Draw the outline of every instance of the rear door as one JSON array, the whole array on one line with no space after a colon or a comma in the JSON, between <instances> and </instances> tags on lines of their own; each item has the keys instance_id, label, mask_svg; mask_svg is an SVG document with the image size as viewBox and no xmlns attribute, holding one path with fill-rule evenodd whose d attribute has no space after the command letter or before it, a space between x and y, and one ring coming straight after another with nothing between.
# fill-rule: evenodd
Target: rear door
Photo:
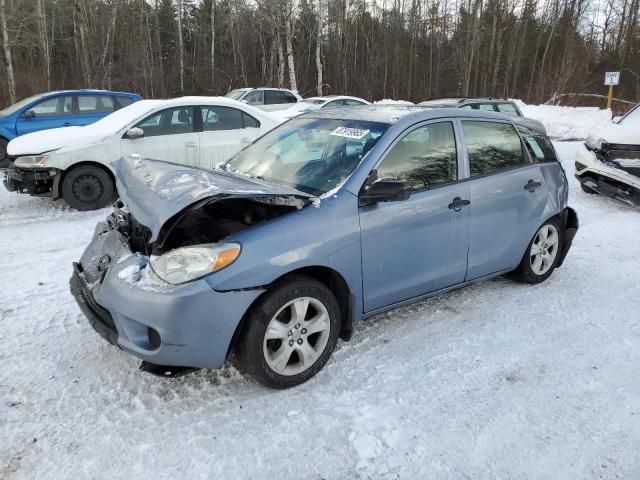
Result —
<instances>
[{"instance_id":1,"label":"rear door","mask_svg":"<svg viewBox=\"0 0 640 480\"><path fill-rule=\"evenodd\" d=\"M242 110L230 107L216 106L202 106L196 108L201 119L201 126L199 134L199 166L206 168L215 168L218 164L227 160L241 149L248 145L260 134L260 122Z\"/></svg>"},{"instance_id":2,"label":"rear door","mask_svg":"<svg viewBox=\"0 0 640 480\"><path fill-rule=\"evenodd\" d=\"M462 205L469 197L469 184L459 180L462 150L455 137L455 125L453 121L440 121L411 128L392 146L376 170L378 179L404 180L411 195L407 200L380 203L360 207L364 309L368 312L463 282L467 268L469 208Z\"/></svg>"},{"instance_id":3,"label":"rear door","mask_svg":"<svg viewBox=\"0 0 640 480\"><path fill-rule=\"evenodd\" d=\"M144 134L143 138L133 139L127 139L125 135L121 141L121 155L138 154L147 158L155 159L190 165L199 165L199 134L195 131L194 122L194 106L182 106L169 108L153 113L134 126L143 129Z\"/></svg>"},{"instance_id":4,"label":"rear door","mask_svg":"<svg viewBox=\"0 0 640 480\"><path fill-rule=\"evenodd\" d=\"M62 95L43 100L33 105L22 113L16 122L16 130L18 135L22 135L41 130L76 125L76 120L77 116L74 112L72 95Z\"/></svg>"},{"instance_id":5,"label":"rear door","mask_svg":"<svg viewBox=\"0 0 640 480\"><path fill-rule=\"evenodd\" d=\"M108 115L117 109L114 99L109 95L85 94L76 94L77 125L82 126L93 123Z\"/></svg>"},{"instance_id":6,"label":"rear door","mask_svg":"<svg viewBox=\"0 0 640 480\"><path fill-rule=\"evenodd\" d=\"M470 176L468 182L470 189L470 230L467 281L516 267L519 263L529 241L530 232L541 223L548 196L548 188L539 165L532 162L524 149L519 135L511 123L492 120L460 120L467 152Z\"/></svg>"}]
</instances>

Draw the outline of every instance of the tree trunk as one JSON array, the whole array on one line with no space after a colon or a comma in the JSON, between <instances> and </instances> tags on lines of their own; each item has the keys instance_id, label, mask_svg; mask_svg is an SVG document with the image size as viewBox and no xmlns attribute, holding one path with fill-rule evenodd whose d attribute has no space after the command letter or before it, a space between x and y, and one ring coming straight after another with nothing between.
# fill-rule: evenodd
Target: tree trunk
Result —
<instances>
[{"instance_id":1,"label":"tree trunk","mask_svg":"<svg viewBox=\"0 0 640 480\"><path fill-rule=\"evenodd\" d=\"M36 5L36 13L39 32L39 37L42 54L43 64L45 70L47 86L47 91L51 90L50 54L47 31L46 14L45 8L42 0L37 0Z\"/></svg>"},{"instance_id":2,"label":"tree trunk","mask_svg":"<svg viewBox=\"0 0 640 480\"><path fill-rule=\"evenodd\" d=\"M180 94L184 94L184 52L183 39L182 16L182 9L183 5L182 0L177 0L177 5L178 9L177 16L178 40L179 71Z\"/></svg>"},{"instance_id":3,"label":"tree trunk","mask_svg":"<svg viewBox=\"0 0 640 480\"><path fill-rule=\"evenodd\" d=\"M282 45L282 43L279 32L278 32L276 36L277 47L279 63L278 76L278 86L280 89L284 85L285 63L284 55Z\"/></svg>"},{"instance_id":4,"label":"tree trunk","mask_svg":"<svg viewBox=\"0 0 640 480\"><path fill-rule=\"evenodd\" d=\"M210 30L211 34L210 53L210 66L211 86L212 90L216 91L215 82L215 39L216 35L215 28L215 10L216 4L215 0L211 0L210 9Z\"/></svg>"},{"instance_id":5,"label":"tree trunk","mask_svg":"<svg viewBox=\"0 0 640 480\"><path fill-rule=\"evenodd\" d=\"M89 51L87 43L87 35L85 23L85 18L80 1L76 1L75 8L74 25L77 26L77 33L78 33L75 44L77 56L79 57L83 79L84 87L91 88L91 69L89 59Z\"/></svg>"},{"instance_id":6,"label":"tree trunk","mask_svg":"<svg viewBox=\"0 0 640 480\"><path fill-rule=\"evenodd\" d=\"M10 103L12 104L16 102L15 79L11 54L11 45L9 39L6 17L5 0L0 0L0 27L2 31L3 46L4 52L4 59L5 69L7 73L7 85Z\"/></svg>"},{"instance_id":7,"label":"tree trunk","mask_svg":"<svg viewBox=\"0 0 640 480\"><path fill-rule=\"evenodd\" d=\"M297 83L296 78L295 63L293 54L292 41L292 37L291 16L292 15L288 14L285 20L286 40L287 54L289 74L290 83L290 87L293 91L297 91Z\"/></svg>"},{"instance_id":8,"label":"tree trunk","mask_svg":"<svg viewBox=\"0 0 640 480\"><path fill-rule=\"evenodd\" d=\"M318 0L318 20L317 27L316 44L315 57L317 73L317 92L319 96L322 96L323 82L323 68L321 56L322 34L323 23L323 19L322 0Z\"/></svg>"}]
</instances>

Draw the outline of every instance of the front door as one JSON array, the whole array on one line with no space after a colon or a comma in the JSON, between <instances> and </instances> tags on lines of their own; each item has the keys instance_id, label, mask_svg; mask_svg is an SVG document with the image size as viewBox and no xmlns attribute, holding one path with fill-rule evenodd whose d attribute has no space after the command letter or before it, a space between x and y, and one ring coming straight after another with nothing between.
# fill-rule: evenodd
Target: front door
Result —
<instances>
[{"instance_id":1,"label":"front door","mask_svg":"<svg viewBox=\"0 0 640 480\"><path fill-rule=\"evenodd\" d=\"M419 126L406 133L389 151L377 169L377 179L404 180L411 194L407 200L374 204L360 208L364 310L368 312L463 282L467 268L468 229L469 213L466 203L469 197L469 184L458 181L460 150L456 145L453 122L445 121Z\"/></svg>"},{"instance_id":2,"label":"front door","mask_svg":"<svg viewBox=\"0 0 640 480\"><path fill-rule=\"evenodd\" d=\"M462 127L469 159L470 177L468 182L471 190L469 257L467 281L516 267L520 261L532 234L542 221L548 197L548 188L539 165L531 162L523 150L520 138L513 126L505 122L462 120Z\"/></svg>"},{"instance_id":3,"label":"front door","mask_svg":"<svg viewBox=\"0 0 640 480\"><path fill-rule=\"evenodd\" d=\"M138 154L145 158L161 160L190 165L199 165L199 135L194 129L194 108L190 106L169 108L152 114L134 126L143 130L144 134L143 138L133 139L122 138L121 143L121 152L123 156L134 154Z\"/></svg>"},{"instance_id":4,"label":"front door","mask_svg":"<svg viewBox=\"0 0 640 480\"><path fill-rule=\"evenodd\" d=\"M73 108L73 95L62 95L40 101L23 112L16 122L16 130L18 135L22 135L46 129L56 128L76 125L77 118Z\"/></svg>"},{"instance_id":5,"label":"front door","mask_svg":"<svg viewBox=\"0 0 640 480\"><path fill-rule=\"evenodd\" d=\"M217 106L203 106L198 108L202 119L202 130L199 134L199 167L214 169L221 163L227 160L240 150L251 143L260 133L260 124L255 118L236 108Z\"/></svg>"}]
</instances>

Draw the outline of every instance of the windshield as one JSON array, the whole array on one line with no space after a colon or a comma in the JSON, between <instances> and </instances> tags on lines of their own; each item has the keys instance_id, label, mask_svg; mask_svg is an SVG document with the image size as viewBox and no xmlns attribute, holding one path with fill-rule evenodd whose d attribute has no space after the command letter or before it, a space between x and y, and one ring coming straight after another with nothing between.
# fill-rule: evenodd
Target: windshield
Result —
<instances>
[{"instance_id":1,"label":"windshield","mask_svg":"<svg viewBox=\"0 0 640 480\"><path fill-rule=\"evenodd\" d=\"M163 100L140 100L126 107L120 109L106 116L100 120L92 124L82 127L88 130L96 130L105 135L114 134L131 123L163 103Z\"/></svg>"},{"instance_id":2,"label":"windshield","mask_svg":"<svg viewBox=\"0 0 640 480\"><path fill-rule=\"evenodd\" d=\"M630 111L619 123L626 125L636 125L640 126L640 104Z\"/></svg>"},{"instance_id":3,"label":"windshield","mask_svg":"<svg viewBox=\"0 0 640 480\"><path fill-rule=\"evenodd\" d=\"M388 128L388 124L350 120L299 118L289 121L273 130L239 153L224 165L224 169L288 186L313 195L321 195L339 186L352 172L366 154L375 144Z\"/></svg>"},{"instance_id":4,"label":"windshield","mask_svg":"<svg viewBox=\"0 0 640 480\"><path fill-rule=\"evenodd\" d=\"M242 89L236 89L231 91L226 94L226 97L229 98L236 100L239 100L242 96L248 90Z\"/></svg>"},{"instance_id":5,"label":"windshield","mask_svg":"<svg viewBox=\"0 0 640 480\"><path fill-rule=\"evenodd\" d=\"M39 94L24 99L17 102L11 105L0 111L0 116L4 116L12 114L31 103L45 96L45 94Z\"/></svg>"}]
</instances>

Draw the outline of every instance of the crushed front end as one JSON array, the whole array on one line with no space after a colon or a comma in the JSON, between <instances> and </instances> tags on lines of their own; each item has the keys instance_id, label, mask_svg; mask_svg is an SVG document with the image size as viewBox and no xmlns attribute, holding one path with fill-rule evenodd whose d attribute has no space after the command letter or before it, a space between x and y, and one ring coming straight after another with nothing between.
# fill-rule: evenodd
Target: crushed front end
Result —
<instances>
[{"instance_id":1,"label":"crushed front end","mask_svg":"<svg viewBox=\"0 0 640 480\"><path fill-rule=\"evenodd\" d=\"M604 142L587 142L584 147L579 150L575 162L576 177L581 183L584 190L602 194L631 206L640 207L640 145L626 144L611 144Z\"/></svg>"}]
</instances>

